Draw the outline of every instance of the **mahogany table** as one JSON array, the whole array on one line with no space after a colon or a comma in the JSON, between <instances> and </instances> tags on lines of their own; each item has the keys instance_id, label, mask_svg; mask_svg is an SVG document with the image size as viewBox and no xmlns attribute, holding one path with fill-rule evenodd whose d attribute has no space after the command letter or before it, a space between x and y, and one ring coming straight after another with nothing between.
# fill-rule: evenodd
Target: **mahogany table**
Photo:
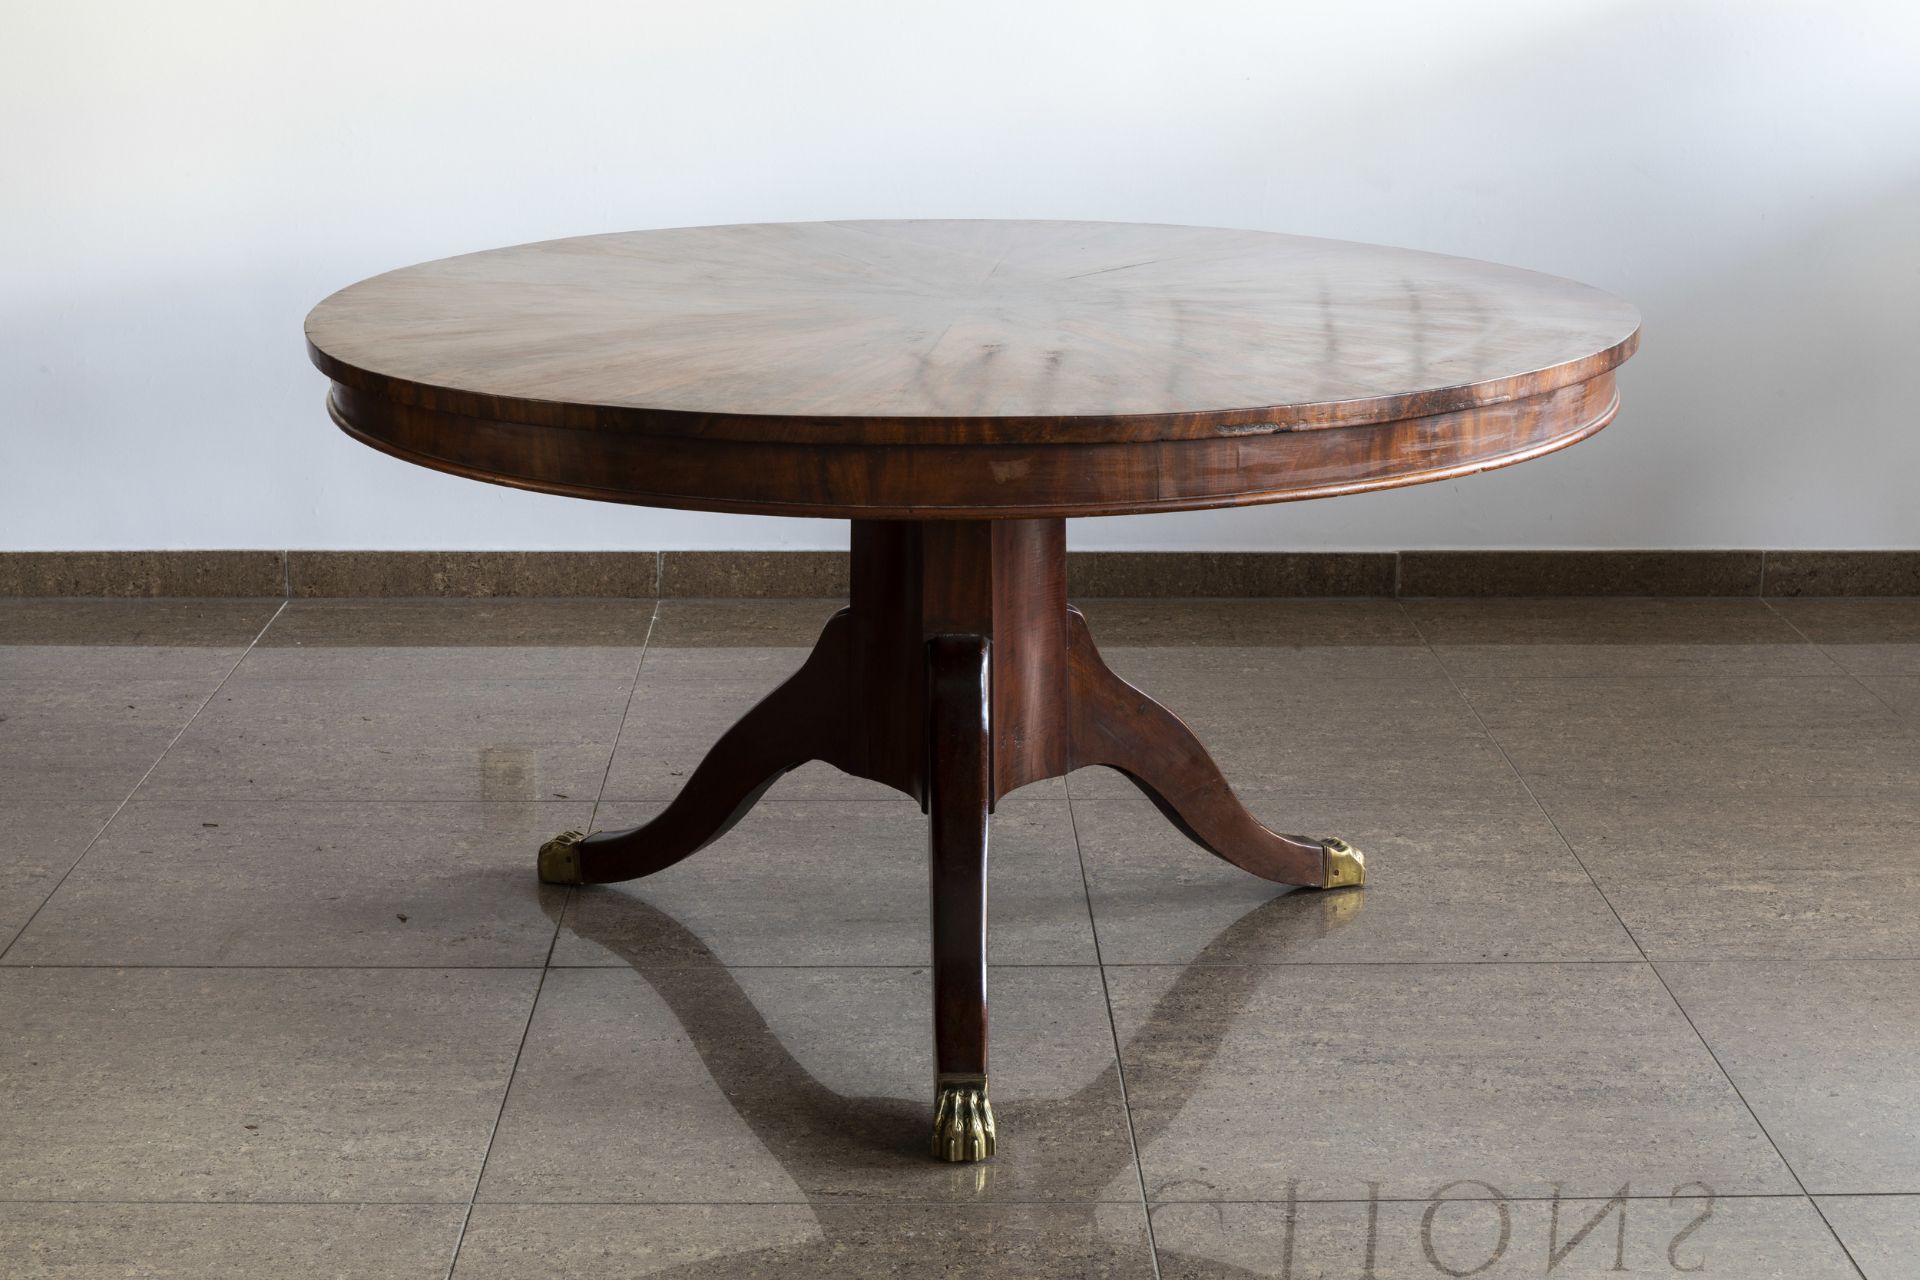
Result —
<instances>
[{"instance_id":1,"label":"mahogany table","mask_svg":"<svg viewBox=\"0 0 1920 1280\"><path fill-rule=\"evenodd\" d=\"M929 813L936 1080L933 1154L951 1161L983 1160L996 1144L987 1084L986 879L989 812L1012 789L1095 764L1119 769L1195 844L1260 878L1322 890L1363 885L1364 856L1343 841L1276 834L1251 817L1183 721L1107 669L1066 593L1064 518L1205 508L1337 495L1460 476L1546 454L1596 433L1617 411L1614 371L1636 349L1639 317L1629 304L1583 285L1511 268L1425 253L1259 232L1133 224L985 220L739 225L582 237L478 253L393 271L334 293L306 319L310 357L331 381L329 412L350 436L413 463L496 483L602 501L852 520L850 604L830 620L804 666L721 737L665 810L632 831L563 834L539 850L539 877L557 885L620 882L663 870L722 836L783 773L814 759L906 792Z\"/></svg>"}]
</instances>

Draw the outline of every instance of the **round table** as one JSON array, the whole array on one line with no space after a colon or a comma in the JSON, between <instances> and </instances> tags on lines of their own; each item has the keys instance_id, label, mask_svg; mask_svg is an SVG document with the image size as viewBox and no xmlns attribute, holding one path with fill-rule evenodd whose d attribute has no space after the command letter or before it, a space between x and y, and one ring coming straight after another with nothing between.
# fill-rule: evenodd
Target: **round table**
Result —
<instances>
[{"instance_id":1,"label":"round table","mask_svg":"<svg viewBox=\"0 0 1920 1280\"><path fill-rule=\"evenodd\" d=\"M983 1160L996 1144L987 1084L986 877L989 812L1009 790L1095 764L1120 769L1193 842L1260 878L1323 890L1362 886L1365 859L1345 841L1276 834L1251 817L1184 722L1108 669L1066 593L1064 518L1195 509L1337 495L1459 476L1547 454L1600 430L1617 411L1614 371L1636 348L1639 314L1614 296L1551 276L1440 255L1271 233L1145 224L1014 221L870 221L691 228L564 239L449 258L380 275L329 296L306 319L310 357L331 381L329 412L350 436L413 463L500 484L611 502L852 520L850 604L830 620L806 663L719 739L673 801L654 820L626 832L565 833L539 850L540 879L571 885L631 880L666 868L722 836L784 772L815 759L912 795L929 815L936 1078L933 1154L952 1161Z\"/></svg>"}]
</instances>

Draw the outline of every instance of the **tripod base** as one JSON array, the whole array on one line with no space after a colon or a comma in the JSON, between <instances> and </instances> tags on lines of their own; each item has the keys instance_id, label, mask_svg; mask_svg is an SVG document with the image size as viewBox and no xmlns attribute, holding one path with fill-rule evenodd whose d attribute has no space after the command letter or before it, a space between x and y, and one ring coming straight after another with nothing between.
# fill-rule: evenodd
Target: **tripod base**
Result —
<instances>
[{"instance_id":1,"label":"tripod base","mask_svg":"<svg viewBox=\"0 0 1920 1280\"><path fill-rule=\"evenodd\" d=\"M986 867L989 813L1001 795L1093 764L1121 771L1190 839L1216 856L1270 882L1332 890L1365 884L1365 856L1344 841L1279 834L1259 823L1239 802L1201 743L1177 716L1115 675L1101 660L1082 616L1066 604L1064 520L1040 520L853 523L851 604L830 620L804 666L723 734L672 802L650 822L628 831L560 835L540 848L539 878L553 884L611 883L651 875L691 855L728 831L783 774L814 759L895 788L919 800L930 819L937 1096L933 1152L948 1161L985 1160L996 1140L986 1091Z\"/></svg>"}]
</instances>

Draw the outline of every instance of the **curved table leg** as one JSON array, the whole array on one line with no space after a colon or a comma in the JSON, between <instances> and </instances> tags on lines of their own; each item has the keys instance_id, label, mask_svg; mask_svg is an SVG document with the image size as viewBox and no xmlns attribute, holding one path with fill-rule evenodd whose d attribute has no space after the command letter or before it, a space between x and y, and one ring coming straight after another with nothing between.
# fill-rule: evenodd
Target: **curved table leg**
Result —
<instances>
[{"instance_id":1,"label":"curved table leg","mask_svg":"<svg viewBox=\"0 0 1920 1280\"><path fill-rule=\"evenodd\" d=\"M585 835L572 830L544 844L539 851L538 878L549 884L596 884L630 880L658 872L693 854L729 831L782 775L814 759L839 760L843 753L849 629L848 611L843 610L830 620L805 665L738 720L712 747L671 803L651 821L630 830Z\"/></svg>"},{"instance_id":2,"label":"curved table leg","mask_svg":"<svg viewBox=\"0 0 1920 1280\"><path fill-rule=\"evenodd\" d=\"M951 1162L977 1162L993 1155L997 1135L987 1090L986 879L990 794L989 643L980 636L943 634L928 641L928 794L936 1075L936 1113L931 1143L933 1156Z\"/></svg>"},{"instance_id":3,"label":"curved table leg","mask_svg":"<svg viewBox=\"0 0 1920 1280\"><path fill-rule=\"evenodd\" d=\"M1182 833L1213 854L1254 875L1277 883L1327 888L1361 885L1365 880L1364 856L1341 839L1315 840L1273 832L1256 820L1235 796L1204 746L1179 717L1113 673L1100 658L1082 614L1069 608L1069 640L1072 755L1076 766L1105 765L1125 774Z\"/></svg>"}]
</instances>

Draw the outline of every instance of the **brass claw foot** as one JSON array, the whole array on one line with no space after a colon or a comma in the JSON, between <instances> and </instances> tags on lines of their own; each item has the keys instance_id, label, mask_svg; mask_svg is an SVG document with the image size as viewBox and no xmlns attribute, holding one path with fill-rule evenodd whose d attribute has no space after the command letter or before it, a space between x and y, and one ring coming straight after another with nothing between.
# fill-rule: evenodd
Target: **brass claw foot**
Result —
<instances>
[{"instance_id":1,"label":"brass claw foot","mask_svg":"<svg viewBox=\"0 0 1920 1280\"><path fill-rule=\"evenodd\" d=\"M537 866L539 880L544 883L558 885L578 885L583 883L577 845L585 838L585 833L577 830L568 830L544 844L539 848Z\"/></svg>"},{"instance_id":2,"label":"brass claw foot","mask_svg":"<svg viewBox=\"0 0 1920 1280\"><path fill-rule=\"evenodd\" d=\"M956 1164L982 1161L993 1155L996 1142L995 1125L984 1076L940 1082L931 1142L931 1153L938 1159Z\"/></svg>"},{"instance_id":3,"label":"brass claw foot","mask_svg":"<svg viewBox=\"0 0 1920 1280\"><path fill-rule=\"evenodd\" d=\"M1328 838L1321 842L1326 852L1326 883L1324 887L1328 889L1363 886L1366 881L1366 870L1364 854L1340 838Z\"/></svg>"}]
</instances>

